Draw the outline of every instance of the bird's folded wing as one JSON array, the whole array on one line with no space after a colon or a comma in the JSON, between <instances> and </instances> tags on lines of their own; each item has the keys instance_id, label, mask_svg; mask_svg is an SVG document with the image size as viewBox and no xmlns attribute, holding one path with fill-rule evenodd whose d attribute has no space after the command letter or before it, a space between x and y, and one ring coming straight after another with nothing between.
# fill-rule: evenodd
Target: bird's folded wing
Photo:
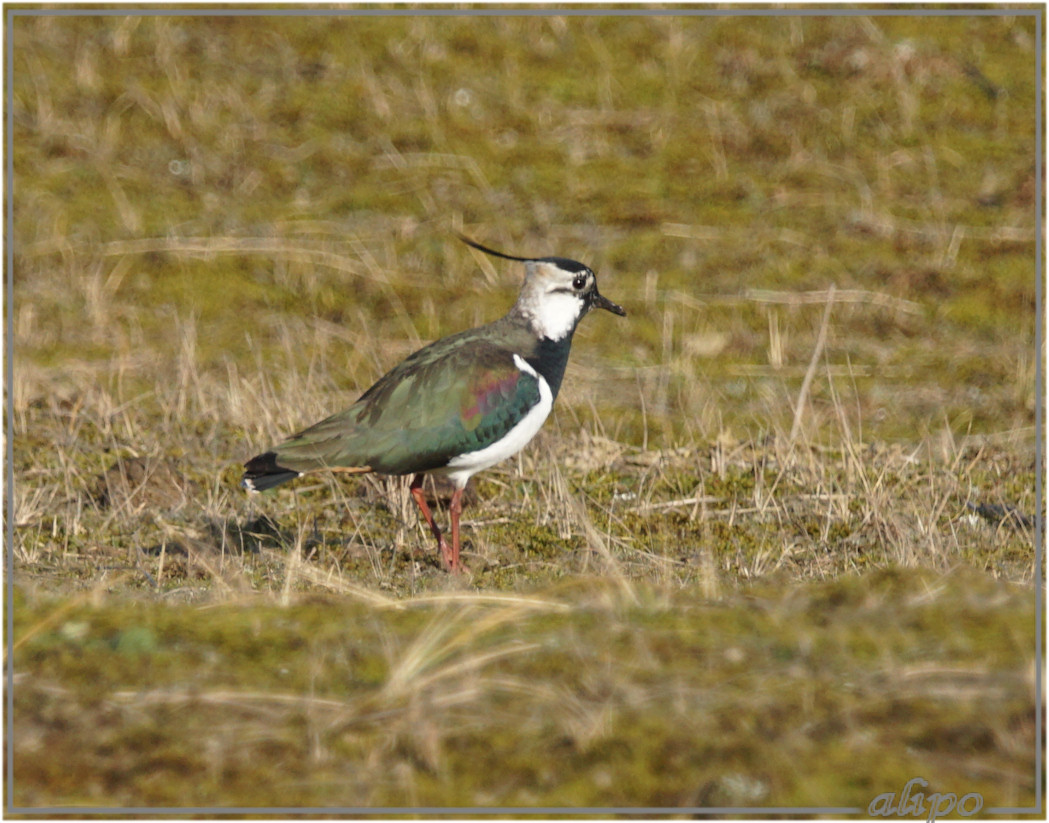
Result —
<instances>
[{"instance_id":1,"label":"bird's folded wing","mask_svg":"<svg viewBox=\"0 0 1049 823\"><path fill-rule=\"evenodd\" d=\"M471 346L447 348L437 356L411 357L381 379L353 406L308 428L273 449L281 466L301 471L329 468L362 468L388 474L407 474L443 467L451 458L483 448L506 435L540 398L538 377L517 367L512 352L485 341L474 341Z\"/></svg>"}]
</instances>

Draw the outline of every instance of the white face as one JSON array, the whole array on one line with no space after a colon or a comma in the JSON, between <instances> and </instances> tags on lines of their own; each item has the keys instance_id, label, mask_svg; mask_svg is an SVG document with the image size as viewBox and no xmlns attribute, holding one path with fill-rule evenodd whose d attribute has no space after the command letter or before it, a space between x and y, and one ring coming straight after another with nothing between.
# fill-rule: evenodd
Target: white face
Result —
<instances>
[{"instance_id":1,"label":"white face","mask_svg":"<svg viewBox=\"0 0 1049 823\"><path fill-rule=\"evenodd\" d=\"M572 333L581 317L586 313L588 306L587 298L593 287L594 277L590 270L569 271L547 262L537 262L532 264L535 268L532 274L534 285L525 308L532 322L534 330L541 336L557 341Z\"/></svg>"},{"instance_id":2,"label":"white face","mask_svg":"<svg viewBox=\"0 0 1049 823\"><path fill-rule=\"evenodd\" d=\"M544 337L557 341L562 339L573 331L584 310L584 303L579 297L561 292L554 292L543 295L535 309L533 317L536 331Z\"/></svg>"}]
</instances>

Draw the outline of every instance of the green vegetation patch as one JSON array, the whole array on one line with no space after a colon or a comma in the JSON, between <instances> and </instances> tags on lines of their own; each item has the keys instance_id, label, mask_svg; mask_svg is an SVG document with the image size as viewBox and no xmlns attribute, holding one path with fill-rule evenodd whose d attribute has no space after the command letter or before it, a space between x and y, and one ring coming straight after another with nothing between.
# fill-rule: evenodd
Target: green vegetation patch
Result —
<instances>
[{"instance_id":1,"label":"green vegetation patch","mask_svg":"<svg viewBox=\"0 0 1049 823\"><path fill-rule=\"evenodd\" d=\"M467 593L441 599L391 601L386 607L311 595L281 608L260 598L242 605L176 606L111 598L69 606L50 598L20 596L15 615L15 805L611 806L860 805L920 774L942 791L979 791L989 806L1033 801L1033 592L969 572L945 576L895 570L792 587L759 587L713 602L690 590L634 589L628 596L598 578L578 578L565 588L501 598Z\"/></svg>"}]
</instances>

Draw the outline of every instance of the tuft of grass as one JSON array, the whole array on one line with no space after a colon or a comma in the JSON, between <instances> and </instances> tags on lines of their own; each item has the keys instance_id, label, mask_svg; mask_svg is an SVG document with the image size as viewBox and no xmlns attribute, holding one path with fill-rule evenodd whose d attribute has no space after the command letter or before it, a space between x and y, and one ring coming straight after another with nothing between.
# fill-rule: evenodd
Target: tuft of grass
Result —
<instances>
[{"instance_id":1,"label":"tuft of grass","mask_svg":"<svg viewBox=\"0 0 1049 823\"><path fill-rule=\"evenodd\" d=\"M193 608L105 599L95 608L82 603L55 614L56 601L40 599L18 613L17 634L27 639L16 648L15 804L425 806L656 806L865 804L886 785L900 787L916 773L943 788L981 792L987 804L1030 804L1035 788L1027 757L1037 742L1030 709L1034 615L1027 594L969 570L948 574L899 570L821 583L753 587L715 602L697 600L690 590L640 585L632 597L595 577L526 598L458 595L381 602L317 595L288 603L219 604Z\"/></svg>"}]
</instances>

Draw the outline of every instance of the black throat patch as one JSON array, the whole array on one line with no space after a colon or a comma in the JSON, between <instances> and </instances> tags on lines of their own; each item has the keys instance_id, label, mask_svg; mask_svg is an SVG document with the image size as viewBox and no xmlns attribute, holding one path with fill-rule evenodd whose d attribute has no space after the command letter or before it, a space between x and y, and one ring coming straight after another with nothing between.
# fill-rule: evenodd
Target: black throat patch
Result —
<instances>
[{"instance_id":1,"label":"black throat patch","mask_svg":"<svg viewBox=\"0 0 1049 823\"><path fill-rule=\"evenodd\" d=\"M572 333L568 333L564 338L555 341L545 337L540 339L533 356L525 359L547 382L555 399L557 396L569 357L572 337Z\"/></svg>"}]
</instances>

